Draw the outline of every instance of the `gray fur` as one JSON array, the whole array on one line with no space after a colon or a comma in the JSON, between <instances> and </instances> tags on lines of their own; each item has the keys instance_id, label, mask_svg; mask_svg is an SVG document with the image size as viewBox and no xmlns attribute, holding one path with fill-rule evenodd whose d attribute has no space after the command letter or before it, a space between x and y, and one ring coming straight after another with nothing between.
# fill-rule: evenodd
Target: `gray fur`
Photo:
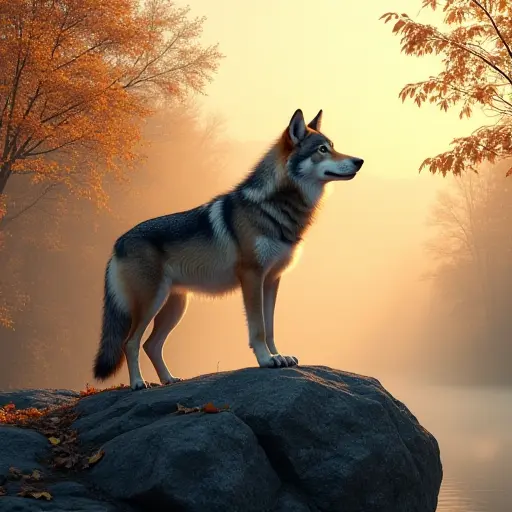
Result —
<instances>
[{"instance_id":1,"label":"gray fur","mask_svg":"<svg viewBox=\"0 0 512 512\"><path fill-rule=\"evenodd\" d=\"M207 203L188 210L147 220L137 225L118 238L114 245L111 290L106 276L102 337L94 368L95 377L103 379L115 373L122 362L124 352L127 359L132 390L145 387L139 364L140 343L144 331L154 318L153 331L145 348L163 384L178 380L169 371L162 357L164 341L185 313L188 293L196 293L219 296L241 288L248 325L249 343L261 367L293 366L299 363L296 357L280 355L277 350L273 334L274 310L280 278L296 261L297 249L312 221L327 182L353 179L364 161L337 152L329 138L320 132L322 111L306 126L302 111L298 108L282 135L244 179L230 191L215 197ZM134 313L130 319L130 306Z\"/></svg>"}]
</instances>

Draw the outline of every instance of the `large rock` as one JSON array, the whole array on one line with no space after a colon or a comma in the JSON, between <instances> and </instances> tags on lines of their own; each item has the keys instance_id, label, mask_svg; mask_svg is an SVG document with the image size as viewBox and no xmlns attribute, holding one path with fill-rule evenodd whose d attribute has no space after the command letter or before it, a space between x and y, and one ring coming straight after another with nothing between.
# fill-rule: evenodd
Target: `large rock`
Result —
<instances>
[{"instance_id":1,"label":"large rock","mask_svg":"<svg viewBox=\"0 0 512 512\"><path fill-rule=\"evenodd\" d=\"M24 472L30 472L36 469L43 469L40 461L49 455L50 447L49 441L42 435L34 431L19 428L12 426L4 426L0 425L0 486L9 473L9 468L14 467Z\"/></svg>"},{"instance_id":2,"label":"large rock","mask_svg":"<svg viewBox=\"0 0 512 512\"><path fill-rule=\"evenodd\" d=\"M105 501L98 500L86 487L78 483L70 481L47 485L44 487L53 497L52 501L38 500L16 496L17 489L6 496L0 497L0 512L91 512L115 512L119 511L128 512L135 512L133 508L124 507ZM7 488L10 492L14 485L8 486Z\"/></svg>"},{"instance_id":3,"label":"large rock","mask_svg":"<svg viewBox=\"0 0 512 512\"><path fill-rule=\"evenodd\" d=\"M438 444L402 403L395 399L374 379L320 367L299 367L279 370L255 368L200 377L170 386L134 392L127 390L109 391L82 399L77 406L81 416L75 425L84 444L105 449L104 458L84 475L90 484L107 495L145 510L299 512L303 511L378 512L435 512L442 474ZM177 403L189 407L200 406L208 402L230 406L229 412L214 414L195 413L184 415L175 414Z\"/></svg>"},{"instance_id":4,"label":"large rock","mask_svg":"<svg viewBox=\"0 0 512 512\"><path fill-rule=\"evenodd\" d=\"M79 393L71 390L55 389L25 389L19 390L0 392L0 407L10 403L14 403L17 409L36 408L41 409L53 406L73 403L79 397Z\"/></svg>"},{"instance_id":5,"label":"large rock","mask_svg":"<svg viewBox=\"0 0 512 512\"><path fill-rule=\"evenodd\" d=\"M60 512L114 512L120 509L111 504L93 499L95 495L82 485L71 481L66 482L52 483L50 472L45 465L50 453L50 444L47 438L37 432L12 426L0 426L0 485L7 492L7 496L0 496L0 512L39 512L43 511ZM44 489L50 492L53 497L51 501L38 500L16 496L22 486L22 481L10 479L9 467L15 468L25 474L30 474L36 469L42 472Z\"/></svg>"}]
</instances>

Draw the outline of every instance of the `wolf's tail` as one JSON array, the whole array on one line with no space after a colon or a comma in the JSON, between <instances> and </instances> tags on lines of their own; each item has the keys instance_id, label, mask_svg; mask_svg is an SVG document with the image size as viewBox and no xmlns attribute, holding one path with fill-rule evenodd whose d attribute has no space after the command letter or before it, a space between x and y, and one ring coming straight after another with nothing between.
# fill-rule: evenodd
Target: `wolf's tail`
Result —
<instances>
[{"instance_id":1,"label":"wolf's tail","mask_svg":"<svg viewBox=\"0 0 512 512\"><path fill-rule=\"evenodd\" d=\"M111 270L112 260L110 260L107 266L105 274L104 295L102 329L100 345L94 363L94 377L99 380L104 380L113 375L119 370L123 363L123 345L129 332L131 325L131 321L130 314L121 307L119 297L117 300L110 284L110 278L109 274Z\"/></svg>"}]
</instances>

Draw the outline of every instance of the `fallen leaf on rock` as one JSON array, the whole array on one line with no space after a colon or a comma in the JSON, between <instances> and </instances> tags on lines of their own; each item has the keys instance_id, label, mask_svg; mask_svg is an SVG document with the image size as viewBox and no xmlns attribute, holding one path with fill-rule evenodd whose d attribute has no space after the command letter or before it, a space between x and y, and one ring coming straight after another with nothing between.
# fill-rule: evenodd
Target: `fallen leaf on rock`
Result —
<instances>
[{"instance_id":1,"label":"fallen leaf on rock","mask_svg":"<svg viewBox=\"0 0 512 512\"><path fill-rule=\"evenodd\" d=\"M217 407L212 404L214 403L209 402L202 407L202 411L206 413L218 413L221 411Z\"/></svg>"},{"instance_id":2,"label":"fallen leaf on rock","mask_svg":"<svg viewBox=\"0 0 512 512\"><path fill-rule=\"evenodd\" d=\"M9 470L9 475L11 479L13 479L17 480L22 478L23 474L21 470L15 467L10 467Z\"/></svg>"},{"instance_id":3,"label":"fallen leaf on rock","mask_svg":"<svg viewBox=\"0 0 512 512\"><path fill-rule=\"evenodd\" d=\"M100 390L91 386L90 387L88 383L86 383L86 387L85 390L81 390L79 394L80 394L81 397L89 396L98 393Z\"/></svg>"},{"instance_id":4,"label":"fallen leaf on rock","mask_svg":"<svg viewBox=\"0 0 512 512\"><path fill-rule=\"evenodd\" d=\"M0 496L4 496L7 495L7 492L4 487L0 487Z\"/></svg>"},{"instance_id":5,"label":"fallen leaf on rock","mask_svg":"<svg viewBox=\"0 0 512 512\"><path fill-rule=\"evenodd\" d=\"M23 426L32 421L40 417L46 413L46 409L42 409L40 410L35 408L21 409L16 409L15 405L11 403L5 405L0 407L0 424L17 424Z\"/></svg>"},{"instance_id":6,"label":"fallen leaf on rock","mask_svg":"<svg viewBox=\"0 0 512 512\"><path fill-rule=\"evenodd\" d=\"M30 497L36 499L44 499L48 501L52 500L53 496L48 491L42 490L32 487L23 487L17 494L18 496L23 497Z\"/></svg>"},{"instance_id":7,"label":"fallen leaf on rock","mask_svg":"<svg viewBox=\"0 0 512 512\"><path fill-rule=\"evenodd\" d=\"M42 491L40 492L32 493L32 496L37 499L43 498L49 501L53 499L53 496L47 491Z\"/></svg>"},{"instance_id":8,"label":"fallen leaf on rock","mask_svg":"<svg viewBox=\"0 0 512 512\"><path fill-rule=\"evenodd\" d=\"M61 440L55 437L50 437L49 440L52 445L56 445L60 444Z\"/></svg>"},{"instance_id":9,"label":"fallen leaf on rock","mask_svg":"<svg viewBox=\"0 0 512 512\"><path fill-rule=\"evenodd\" d=\"M40 471L36 469L29 475L29 479L37 481L42 480L43 475L42 475L41 471Z\"/></svg>"},{"instance_id":10,"label":"fallen leaf on rock","mask_svg":"<svg viewBox=\"0 0 512 512\"><path fill-rule=\"evenodd\" d=\"M216 407L213 403L209 402L202 407L202 412L211 414L214 413L219 413L229 409L229 406L225 405L220 408Z\"/></svg>"},{"instance_id":11,"label":"fallen leaf on rock","mask_svg":"<svg viewBox=\"0 0 512 512\"><path fill-rule=\"evenodd\" d=\"M95 454L88 458L88 464L93 465L91 464L96 464L104 455L105 454L104 450L99 449Z\"/></svg>"},{"instance_id":12,"label":"fallen leaf on rock","mask_svg":"<svg viewBox=\"0 0 512 512\"><path fill-rule=\"evenodd\" d=\"M193 408L186 407L178 403L177 406L176 414L189 414L197 412L200 412L200 408L198 407L191 407Z\"/></svg>"}]
</instances>

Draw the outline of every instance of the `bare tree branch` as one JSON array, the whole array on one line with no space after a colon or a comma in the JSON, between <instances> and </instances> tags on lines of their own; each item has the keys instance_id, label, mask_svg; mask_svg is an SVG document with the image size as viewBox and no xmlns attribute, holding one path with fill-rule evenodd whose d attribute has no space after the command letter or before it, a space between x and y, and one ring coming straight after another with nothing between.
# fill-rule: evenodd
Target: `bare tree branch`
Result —
<instances>
[{"instance_id":1,"label":"bare tree branch","mask_svg":"<svg viewBox=\"0 0 512 512\"><path fill-rule=\"evenodd\" d=\"M19 210L13 214L4 216L0 221L0 229L4 228L5 226L18 218L36 205L52 190L61 185L60 183L50 183L31 201Z\"/></svg>"}]
</instances>

